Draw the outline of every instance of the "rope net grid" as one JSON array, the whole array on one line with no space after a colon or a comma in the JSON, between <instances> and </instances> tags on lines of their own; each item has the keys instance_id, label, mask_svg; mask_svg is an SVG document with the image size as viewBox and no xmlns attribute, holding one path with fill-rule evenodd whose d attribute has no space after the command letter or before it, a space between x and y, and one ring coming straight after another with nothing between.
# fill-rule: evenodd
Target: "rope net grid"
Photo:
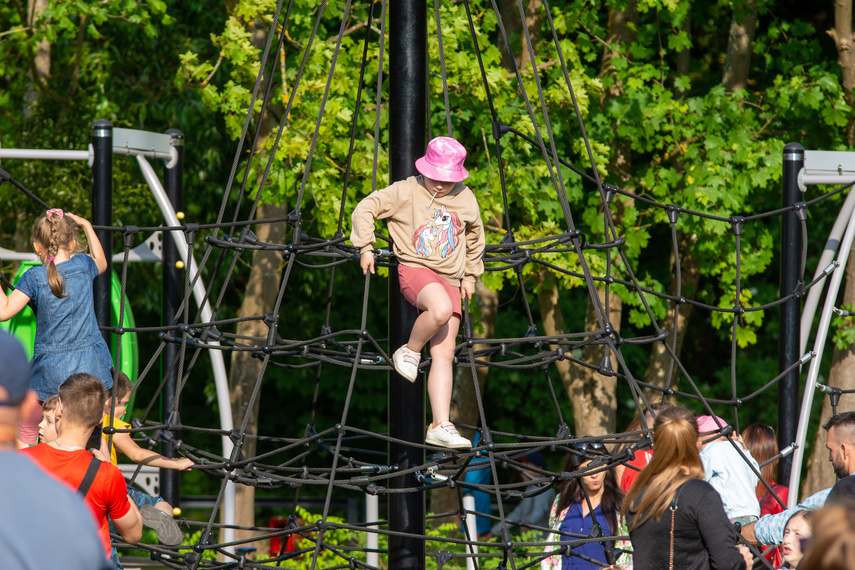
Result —
<instances>
[{"instance_id":1,"label":"rope net grid","mask_svg":"<svg viewBox=\"0 0 855 570\"><path fill-rule=\"evenodd\" d=\"M391 367L387 339L368 327L372 312L381 311L375 300L379 279L367 274L358 289L352 273L360 255L346 240L346 218L355 200L348 187L351 159L369 160L355 151L361 100L371 101L366 75L367 63L375 61L376 90L371 189L378 189L377 172L386 159L379 148L387 5L378 2L361 17L349 1L339 8L340 26L323 92L313 90L319 109L315 132L300 136L309 142L293 210L286 217L256 218L264 192L253 192L250 182L257 174L258 188L266 188L280 143L289 134L288 121L327 6L321 3L310 35L302 40L303 54L265 166L254 164L256 153L245 159L247 148L257 148L260 131L252 110L264 113L275 97L276 73L286 41L292 5L279 1L271 21L283 23L268 37L222 205L214 223L171 226L97 228L123 235L122 307L128 278L128 255L138 235L149 232L185 232L189 258L203 250L197 273L187 272L178 319L164 327L111 327L115 335L133 333L158 338L157 347L134 386L157 384L153 397L128 432L150 447L168 441L207 476L221 480L220 491L208 522L182 521L196 541L188 546L135 545L170 568L266 568L270 567L369 568L367 533L381 535L381 544L403 533L388 528L388 521L346 522L331 515L333 498L363 493L382 496L455 488L461 505L455 512L433 514L431 518L456 517L463 532L442 528L415 537L429 542L437 569L465 558L476 564L518 569L533 567L554 553L586 558L572 549L588 542L602 542L616 559L615 536L582 536L559 532L556 541L543 538L551 529L529 525L519 541L507 533L497 541L469 541L462 495L467 489L489 493L500 509L490 520L504 522L511 502L545 492L567 480L628 463L636 450L650 448L651 427L587 438L573 435L563 416L551 372L559 361L610 378L631 394L639 414L650 408L652 397L696 402L712 415L712 405L732 407L735 427L722 430L730 442L739 428L739 407L777 384L786 372L770 378L760 390L747 394L738 392L736 364L738 327L747 313L769 310L824 283L827 271L791 294L759 304L742 302L742 236L769 218L797 209L779 209L746 216L721 216L657 202L601 181L547 2L543 3L555 50L590 164L583 169L559 154L539 73L513 67L530 127L530 134L503 123L494 104L468 0L462 2L490 108L494 150L489 166L500 179L502 212L487 224L493 233L485 252L485 271L500 273L514 286L527 318L517 336L481 338L474 331L468 302L454 359L460 382L474 382L480 424L460 426L478 432L481 441L470 450L452 452L370 431L348 416L348 407L358 382L374 382ZM300 436L251 435L249 408L231 430L181 424L177 412L198 359L209 350L248 355L262 363L247 406L258 400L267 369L316 372L309 417L324 403L324 390L345 390L322 383L323 371L333 366L350 372L339 423L319 426L310 420ZM679 222L688 219L725 226L733 235L734 283L722 287L734 293L733 307L723 308L703 300L664 292L639 280L616 225L612 205L617 196L651 215L671 237L676 273L680 274ZM331 235L309 235L304 214L313 208L305 204L313 160L321 157L324 112L343 38L354 17L366 23L361 72L337 224ZM659 326L652 303L675 307L685 304L732 321L730 398L706 398L694 376L676 355L673 336ZM522 434L493 431L478 388L478 368L513 370L540 377L548 387L555 422L552 434ZM503 159L512 148L539 156L559 205L560 224L553 235L516 239L519 216L511 212ZM533 267L576 281L589 294L598 322L596 329L553 335L542 335L530 307L531 295L524 271ZM236 543L217 542L218 518L227 481L294 496L286 528L242 527L256 536ZM281 256L284 268L273 307L266 314L222 317L236 265L256 252L274 252ZM319 332L310 338L293 338L286 301L300 270L326 276L327 299ZM581 443L600 443L623 449L574 472L534 469L538 476L530 482L501 483L497 469L533 470L519 459L532 452L578 455ZM622 345L661 346L671 358L664 386L642 382L623 358ZM617 286L635 294L637 309L649 319L649 335L624 338L609 318L609 303ZM150 420L163 384L152 369L169 343L180 346L179 358L164 365L163 378L176 369L180 378L168 420ZM602 228L580 228L574 219L569 186L577 183L601 198ZM440 6L434 5L437 31L432 74L441 78L446 132L453 135ZM425 449L426 462L406 469L389 463L384 448L391 442ZM206 323L190 307L191 290L202 274L213 275L205 295L214 305L214 317ZM248 557L239 547L259 540L277 538L283 546L276 555ZM264 224L285 224L291 235L277 243L261 241L252 229ZM348 310L353 322L338 318L336 287L345 287L363 302ZM301 494L325 498L321 515L310 513L301 507ZM466 481L466 473L490 469L493 483L477 484ZM375 250L378 267L395 266L388 246ZM220 438L227 436L236 447L229 458L215 451ZM603 359L595 365L580 357L584 349L601 351ZM238 334L238 325L255 322L263 334ZM391 479L415 474L416 485L390 486ZM525 25L524 43L534 67L538 61ZM9 181L44 207L44 203L12 176ZM809 202L811 206L849 189L845 186ZM285 551L288 536L301 537L297 550ZM500 38L511 46L494 2ZM680 376L689 387L682 391L670 386ZM244 453L249 440L257 450L250 457ZM238 181L236 206L228 199ZM420 366L424 372L432 365L428 357ZM802 255L802 283L807 255ZM792 362L788 371L806 362Z\"/></svg>"}]
</instances>

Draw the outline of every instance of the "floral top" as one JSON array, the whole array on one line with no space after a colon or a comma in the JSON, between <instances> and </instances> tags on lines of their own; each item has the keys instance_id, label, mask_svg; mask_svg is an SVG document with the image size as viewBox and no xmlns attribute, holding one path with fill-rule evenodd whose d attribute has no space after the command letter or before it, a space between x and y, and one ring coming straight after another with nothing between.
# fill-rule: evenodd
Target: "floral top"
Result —
<instances>
[{"instance_id":1,"label":"floral top","mask_svg":"<svg viewBox=\"0 0 855 570\"><path fill-rule=\"evenodd\" d=\"M550 511L549 522L552 531L548 536L546 541L549 543L557 543L561 541L560 528L569 510L569 506L558 513L557 510L561 495L557 494ZM629 538L616 541L616 548L625 551L617 560L615 567L624 570L632 570L633 566L632 561L632 547ZM541 570L561 570L562 566L562 556L558 547L549 547L554 549L554 554L541 561ZM628 533L625 520L622 514L618 513L618 536L628 536Z\"/></svg>"}]
</instances>

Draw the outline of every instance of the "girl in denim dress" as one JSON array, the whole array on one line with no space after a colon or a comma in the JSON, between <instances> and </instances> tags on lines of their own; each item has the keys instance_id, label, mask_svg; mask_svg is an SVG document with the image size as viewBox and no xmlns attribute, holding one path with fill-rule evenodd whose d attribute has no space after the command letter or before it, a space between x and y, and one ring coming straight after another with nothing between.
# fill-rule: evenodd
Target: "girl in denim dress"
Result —
<instances>
[{"instance_id":1,"label":"girl in denim dress","mask_svg":"<svg viewBox=\"0 0 855 570\"><path fill-rule=\"evenodd\" d=\"M34 224L33 245L43 264L32 268L23 275L13 292L0 295L0 321L9 320L29 304L36 316L36 326L30 386L37 394L40 402L57 393L61 383L73 373L88 373L100 379L108 389L113 386L110 371L112 360L109 350L99 330L94 311L93 292L93 279L107 268L107 260L90 222L76 215L52 208ZM40 414L29 417L21 418L18 429L19 447L36 444ZM78 253L77 228L83 228L90 247L90 255Z\"/></svg>"}]
</instances>

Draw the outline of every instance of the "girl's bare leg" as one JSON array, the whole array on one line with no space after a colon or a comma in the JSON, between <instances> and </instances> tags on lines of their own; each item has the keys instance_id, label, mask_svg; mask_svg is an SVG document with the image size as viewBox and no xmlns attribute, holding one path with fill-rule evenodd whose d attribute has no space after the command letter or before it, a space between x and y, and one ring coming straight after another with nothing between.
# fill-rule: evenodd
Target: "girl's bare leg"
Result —
<instances>
[{"instance_id":1,"label":"girl's bare leg","mask_svg":"<svg viewBox=\"0 0 855 570\"><path fill-rule=\"evenodd\" d=\"M448 321L430 340L430 351L432 359L428 380L428 391L433 419L432 426L450 420L450 408L453 384L453 364L454 351L460 320L457 316L452 316Z\"/></svg>"},{"instance_id":2,"label":"girl's bare leg","mask_svg":"<svg viewBox=\"0 0 855 570\"><path fill-rule=\"evenodd\" d=\"M451 301L445 288L440 283L431 283L424 287L419 294L417 300L417 306L422 311L414 325L406 346L412 351L419 352L452 318L453 308Z\"/></svg>"}]
</instances>

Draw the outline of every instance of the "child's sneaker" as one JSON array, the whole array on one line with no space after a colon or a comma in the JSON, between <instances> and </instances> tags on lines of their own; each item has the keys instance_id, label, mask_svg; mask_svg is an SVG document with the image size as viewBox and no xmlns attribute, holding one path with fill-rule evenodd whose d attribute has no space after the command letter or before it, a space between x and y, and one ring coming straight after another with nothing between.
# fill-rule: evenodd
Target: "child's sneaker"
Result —
<instances>
[{"instance_id":1,"label":"child's sneaker","mask_svg":"<svg viewBox=\"0 0 855 570\"><path fill-rule=\"evenodd\" d=\"M174 519L164 512L149 504L141 506L140 511L144 525L154 529L159 542L166 545L174 546L182 543L184 537L177 523Z\"/></svg>"},{"instance_id":2,"label":"child's sneaker","mask_svg":"<svg viewBox=\"0 0 855 570\"><path fill-rule=\"evenodd\" d=\"M471 448L471 442L460 435L454 424L449 421L445 421L432 428L428 429L425 443L427 444L456 449L466 449Z\"/></svg>"},{"instance_id":3,"label":"child's sneaker","mask_svg":"<svg viewBox=\"0 0 855 570\"><path fill-rule=\"evenodd\" d=\"M421 355L410 350L404 345L393 354L392 359L394 369L402 376L411 382L415 382L418 374L418 366L421 359Z\"/></svg>"}]
</instances>

